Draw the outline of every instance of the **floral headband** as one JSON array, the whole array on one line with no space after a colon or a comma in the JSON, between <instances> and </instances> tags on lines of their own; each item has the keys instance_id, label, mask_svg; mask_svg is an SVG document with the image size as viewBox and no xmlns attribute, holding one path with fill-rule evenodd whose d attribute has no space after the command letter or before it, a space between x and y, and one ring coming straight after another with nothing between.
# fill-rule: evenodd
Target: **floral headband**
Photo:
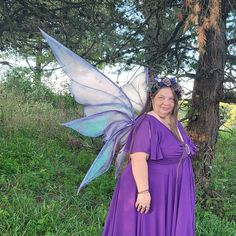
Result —
<instances>
[{"instance_id":1,"label":"floral headband","mask_svg":"<svg viewBox=\"0 0 236 236\"><path fill-rule=\"evenodd\" d=\"M167 78L169 77L162 78L159 78L157 75L152 82L151 81L148 90L148 92L152 95L153 95L160 89L164 87L169 87L173 88L173 89L175 93L179 100L180 99L181 99L183 93L183 89L182 88L177 82L176 77Z\"/></svg>"}]
</instances>

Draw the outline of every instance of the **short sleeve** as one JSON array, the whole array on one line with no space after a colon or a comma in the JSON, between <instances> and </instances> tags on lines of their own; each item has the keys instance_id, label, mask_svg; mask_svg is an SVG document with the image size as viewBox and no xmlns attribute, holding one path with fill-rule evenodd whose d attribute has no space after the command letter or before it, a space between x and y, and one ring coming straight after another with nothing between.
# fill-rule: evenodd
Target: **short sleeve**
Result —
<instances>
[{"instance_id":1,"label":"short sleeve","mask_svg":"<svg viewBox=\"0 0 236 236\"><path fill-rule=\"evenodd\" d=\"M128 153L140 152L144 152L148 154L150 154L150 141L151 135L149 121L145 116L140 116L136 121L133 128L130 133L128 137L127 142L125 146L125 151Z\"/></svg>"}]
</instances>

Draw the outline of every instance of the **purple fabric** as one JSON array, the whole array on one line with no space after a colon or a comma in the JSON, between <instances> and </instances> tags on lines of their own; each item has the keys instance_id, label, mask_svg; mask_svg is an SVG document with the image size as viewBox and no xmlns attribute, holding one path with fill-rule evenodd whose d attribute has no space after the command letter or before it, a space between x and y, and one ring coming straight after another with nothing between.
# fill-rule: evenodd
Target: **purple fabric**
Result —
<instances>
[{"instance_id":1,"label":"purple fabric","mask_svg":"<svg viewBox=\"0 0 236 236\"><path fill-rule=\"evenodd\" d=\"M194 178L191 160L196 150L197 149L184 130L180 122L177 123L185 143L189 146L190 152L185 150L184 157L179 165L179 161L182 155L182 143L176 139L172 132L153 116L145 114L137 119L133 129L129 136L125 150L129 152L133 152L142 151L150 154L148 165L149 185L151 196L151 207L149 213L145 214L138 213L134 206L137 194L136 185L132 174L131 163L127 165L119 179L112 199L103 232L103 236L195 236L195 193Z\"/></svg>"}]
</instances>

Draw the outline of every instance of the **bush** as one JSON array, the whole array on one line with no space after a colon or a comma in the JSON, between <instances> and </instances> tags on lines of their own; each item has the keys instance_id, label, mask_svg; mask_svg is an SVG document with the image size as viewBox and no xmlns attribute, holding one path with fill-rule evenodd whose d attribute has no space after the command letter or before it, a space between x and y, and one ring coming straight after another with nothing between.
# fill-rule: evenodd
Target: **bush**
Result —
<instances>
[{"instance_id":1,"label":"bush","mask_svg":"<svg viewBox=\"0 0 236 236\"><path fill-rule=\"evenodd\" d=\"M38 82L34 82L34 76L32 72L29 68L21 67L16 67L11 70L7 73L2 85L8 92L12 92L20 95L24 97L25 101L41 102L45 102L50 104L54 107L63 109L68 107L75 108L79 106L71 95L67 94L63 95L59 95L52 92L45 84Z\"/></svg>"},{"instance_id":2,"label":"bush","mask_svg":"<svg viewBox=\"0 0 236 236\"><path fill-rule=\"evenodd\" d=\"M209 190L210 195L207 200L207 208L222 218L226 218L230 221L236 221L236 181L235 177L236 173L236 167L235 163L236 161L235 157L236 149L236 137L234 137L228 133L220 132L219 139L218 139L216 155L215 159L214 159L212 172L211 183Z\"/></svg>"}]
</instances>

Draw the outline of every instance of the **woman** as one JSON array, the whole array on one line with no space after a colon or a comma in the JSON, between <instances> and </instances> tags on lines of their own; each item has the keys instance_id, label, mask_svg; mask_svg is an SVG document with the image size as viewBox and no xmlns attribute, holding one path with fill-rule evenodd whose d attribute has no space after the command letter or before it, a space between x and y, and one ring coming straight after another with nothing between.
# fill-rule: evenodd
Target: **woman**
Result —
<instances>
[{"instance_id":1,"label":"woman","mask_svg":"<svg viewBox=\"0 0 236 236\"><path fill-rule=\"evenodd\" d=\"M119 179L112 200L104 228L103 236L193 236L195 233L195 198L194 179L191 160L195 152L196 148L184 130L181 124L177 119L177 109L181 88L174 79L162 79L155 80L149 92L149 97L143 113L136 120L134 128L130 134L125 148L129 156L129 162Z\"/></svg>"}]
</instances>

